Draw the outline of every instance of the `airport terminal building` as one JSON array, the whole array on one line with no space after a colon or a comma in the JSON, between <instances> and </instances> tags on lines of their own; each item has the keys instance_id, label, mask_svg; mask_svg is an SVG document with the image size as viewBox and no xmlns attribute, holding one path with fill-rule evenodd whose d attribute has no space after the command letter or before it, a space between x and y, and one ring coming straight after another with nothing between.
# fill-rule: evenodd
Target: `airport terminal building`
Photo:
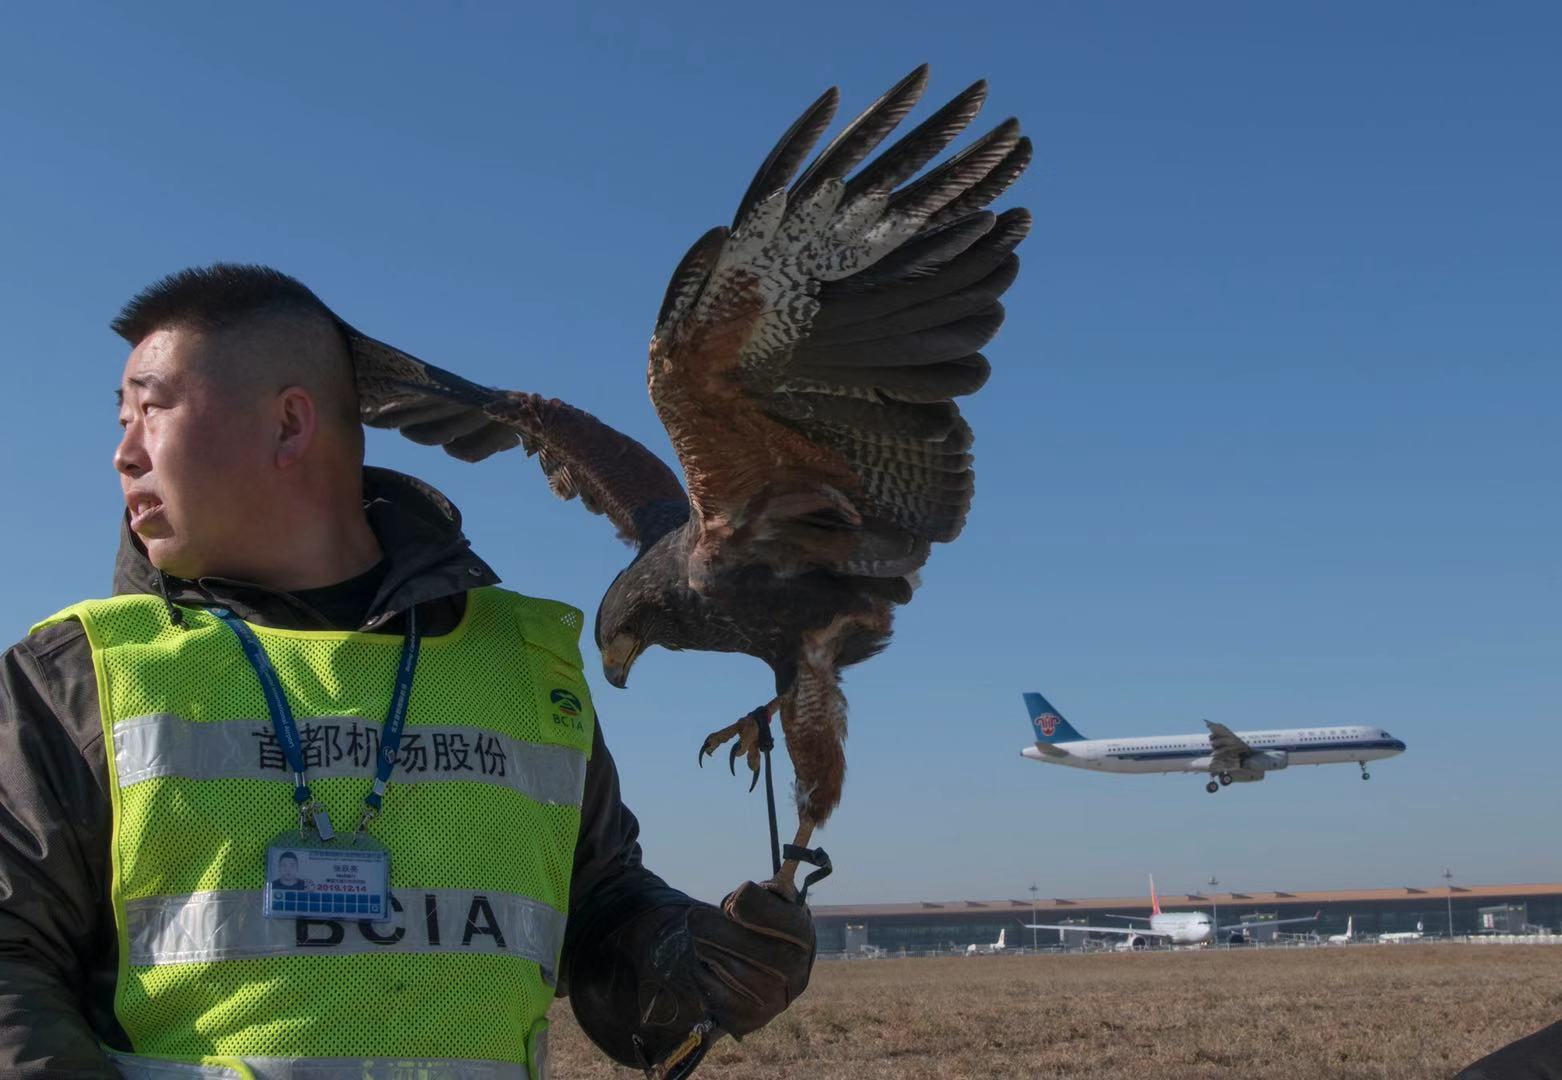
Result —
<instances>
[{"instance_id":1,"label":"airport terminal building","mask_svg":"<svg viewBox=\"0 0 1562 1080\"><path fill-rule=\"evenodd\" d=\"M1161 894L1162 910L1201 910L1213 914L1218 924L1291 918L1321 913L1316 928L1306 924L1288 926L1284 929L1326 935L1343 933L1350 919L1356 934L1373 937L1379 934L1422 930L1428 938L1449 936L1450 926L1454 936L1562 931L1562 884L1418 886L1350 891L1246 891ZM1057 948L1063 936L1058 930L1025 930L1026 923L1124 925L1105 918L1107 914L1149 916L1149 896L1070 899L1041 895L1034 899L967 900L863 905L817 905L813 907L820 953L855 953L865 945L889 954L963 951L968 944L993 943L1004 929L1009 947L1050 947Z\"/></svg>"}]
</instances>

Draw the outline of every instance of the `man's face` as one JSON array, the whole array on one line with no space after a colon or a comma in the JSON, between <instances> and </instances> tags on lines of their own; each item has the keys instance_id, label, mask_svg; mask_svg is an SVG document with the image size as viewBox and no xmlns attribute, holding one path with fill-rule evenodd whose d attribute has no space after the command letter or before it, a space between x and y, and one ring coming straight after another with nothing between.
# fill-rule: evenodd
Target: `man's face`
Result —
<instances>
[{"instance_id":1,"label":"man's face","mask_svg":"<svg viewBox=\"0 0 1562 1080\"><path fill-rule=\"evenodd\" d=\"M155 331L133 349L124 368L119 415L123 436L114 456L133 530L145 546L153 565L173 575L193 579L209 575L244 577L258 545L264 545L267 494L275 472L275 439L265 396L236 389L247 385L243 379L222 379L222 359L211 355L218 345L209 337L185 329Z\"/></svg>"}]
</instances>

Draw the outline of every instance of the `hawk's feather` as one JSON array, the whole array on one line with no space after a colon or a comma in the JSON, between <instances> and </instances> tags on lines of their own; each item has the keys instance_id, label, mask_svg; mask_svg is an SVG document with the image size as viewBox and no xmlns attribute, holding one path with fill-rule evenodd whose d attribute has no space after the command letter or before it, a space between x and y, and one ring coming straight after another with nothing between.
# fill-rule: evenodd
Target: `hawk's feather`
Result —
<instances>
[{"instance_id":1,"label":"hawk's feather","mask_svg":"<svg viewBox=\"0 0 1562 1080\"><path fill-rule=\"evenodd\" d=\"M361 417L370 426L396 428L415 442L442 446L455 457L475 461L520 444L528 455L536 455L554 493L565 499L578 498L587 509L610 518L622 539L643 548L687 519L687 498L674 472L642 444L568 404L536 395L484 388L348 328L359 387Z\"/></svg>"},{"instance_id":2,"label":"hawk's feather","mask_svg":"<svg viewBox=\"0 0 1562 1080\"><path fill-rule=\"evenodd\" d=\"M665 305L651 344L650 392L684 469L698 529L694 575L761 562L783 574L860 565L869 552L842 545L840 530L859 530L865 545L882 548L889 533L904 533L907 548L925 558L928 545L958 536L971 500L970 433L952 400L980 388L990 369L980 352L1003 324L1001 297L1018 272L1014 250L1029 227L1023 210L996 217L983 208L1022 172L1031 154L1015 120L1006 121L917 180L915 175L972 121L987 95L985 83L974 84L848 179L844 174L861 162L908 112L925 86L926 70L919 67L854 121L788 189L778 164L799 159L798 147L813 144L821 99L790 128L751 184L728 235L702 240L700 265L709 267L704 282L690 282L688 259L675 276L681 303Z\"/></svg>"}]
</instances>

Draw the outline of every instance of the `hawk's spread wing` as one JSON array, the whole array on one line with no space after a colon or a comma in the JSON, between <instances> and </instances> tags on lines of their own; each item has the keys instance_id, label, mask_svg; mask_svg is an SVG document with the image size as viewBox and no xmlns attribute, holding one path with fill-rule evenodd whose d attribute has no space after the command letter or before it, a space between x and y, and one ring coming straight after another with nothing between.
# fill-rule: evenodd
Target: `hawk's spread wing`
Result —
<instances>
[{"instance_id":1,"label":"hawk's spread wing","mask_svg":"<svg viewBox=\"0 0 1562 1080\"><path fill-rule=\"evenodd\" d=\"M650 347L650 392L684 469L701 534L691 562L691 582L702 588L718 570L761 561L786 574L820 566L847 573L888 577L909 574L925 561L930 543L952 540L962 529L973 491L970 430L952 399L978 390L990 372L979 350L995 335L1005 316L998 299L1018 273L1015 248L1029 230L1029 213L1016 209L997 216L983 209L1025 169L1032 150L1012 118L920 178L911 179L973 119L986 96L985 82L974 84L866 166L847 177L912 109L926 84L926 66L910 74L858 117L792 182L793 175L834 116L838 94L829 90L783 136L742 199L731 229L716 228L697 241L672 276Z\"/></svg>"},{"instance_id":2,"label":"hawk's spread wing","mask_svg":"<svg viewBox=\"0 0 1562 1080\"><path fill-rule=\"evenodd\" d=\"M370 426L396 428L415 442L441 446L452 455L472 462L517 445L537 456L553 491L564 499L579 497L586 509L608 516L626 541L644 546L688 518L688 500L673 470L640 443L566 403L530 394L492 389L470 382L348 328L363 421Z\"/></svg>"}]
</instances>

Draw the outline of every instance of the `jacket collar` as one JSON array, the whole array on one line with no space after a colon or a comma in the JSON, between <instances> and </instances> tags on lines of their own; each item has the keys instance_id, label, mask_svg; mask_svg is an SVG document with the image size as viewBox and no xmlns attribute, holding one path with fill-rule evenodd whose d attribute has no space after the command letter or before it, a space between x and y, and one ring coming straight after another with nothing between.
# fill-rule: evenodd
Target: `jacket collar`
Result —
<instances>
[{"instance_id":1,"label":"jacket collar","mask_svg":"<svg viewBox=\"0 0 1562 1080\"><path fill-rule=\"evenodd\" d=\"M497 584L500 579L491 568L471 551L456 507L436 489L411 476L376 467L364 467L364 502L369 521L390 566L362 630L378 630L400 613L425 602L456 597L473 588ZM228 607L245 620L284 629L322 629L329 625L320 613L290 594L251 583L219 577L206 577L193 581L162 574L149 561L145 549L129 527L128 513L123 520L114 576L113 594L147 594L159 596L175 605Z\"/></svg>"}]
</instances>

